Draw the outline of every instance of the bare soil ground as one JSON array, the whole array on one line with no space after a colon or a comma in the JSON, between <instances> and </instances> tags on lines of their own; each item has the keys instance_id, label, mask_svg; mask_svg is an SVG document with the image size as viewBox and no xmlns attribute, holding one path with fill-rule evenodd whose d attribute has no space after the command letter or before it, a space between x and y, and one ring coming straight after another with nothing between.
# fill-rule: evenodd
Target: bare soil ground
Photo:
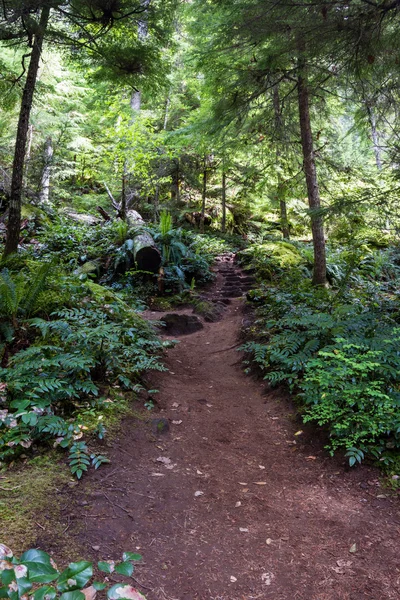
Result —
<instances>
[{"instance_id":1,"label":"bare soil ground","mask_svg":"<svg viewBox=\"0 0 400 600\"><path fill-rule=\"evenodd\" d=\"M320 440L312 438L309 431L296 436L301 427L289 400L275 391L266 391L265 384L243 374L237 349L245 302L240 297L232 300L219 323L205 323L202 330L180 338L180 343L168 353L167 364L169 372L153 376L152 386L159 388L160 411L154 415L168 419L171 428L164 434L155 434L148 422L126 419L110 453L111 464L88 476L85 483L73 490L70 508L65 514L66 523L79 514L71 530L76 531L77 542L86 547L85 557L118 559L124 550L142 552L144 559L135 572L136 586L151 600L379 600L400 598L399 507L398 498L380 486L377 472L367 467L347 471L342 460L328 458ZM237 268L228 262L220 264L217 283L211 293L226 297L238 295L235 289L229 294L224 283L229 272ZM228 280L240 276L238 269Z\"/></svg>"}]
</instances>

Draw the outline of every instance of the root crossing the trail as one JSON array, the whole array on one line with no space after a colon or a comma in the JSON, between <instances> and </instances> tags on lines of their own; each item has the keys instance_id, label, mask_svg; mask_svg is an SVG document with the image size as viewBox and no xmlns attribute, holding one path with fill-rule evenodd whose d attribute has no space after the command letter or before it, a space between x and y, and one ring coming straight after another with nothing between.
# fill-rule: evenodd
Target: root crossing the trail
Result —
<instances>
[{"instance_id":1,"label":"root crossing the trail","mask_svg":"<svg viewBox=\"0 0 400 600\"><path fill-rule=\"evenodd\" d=\"M85 498L85 516L80 517L77 539L95 557L117 558L124 551L140 551L145 559L135 572L138 586L149 600L379 600L400 598L400 574L398 559L399 520L397 501L381 488L375 471L368 468L346 471L342 460L329 459L321 443L300 432L301 426L290 401L275 391L267 391L264 382L245 375L241 369L237 347L243 320L244 293L251 283L230 258L218 263L216 284L211 292L215 297L230 301L219 323L204 323L203 329L180 338L180 343L168 353L168 372L154 376L152 385L160 390L158 417L169 420L169 431L156 434L147 423L130 418L125 421L111 451L111 465L87 477L86 487L75 492L77 504Z\"/></svg>"}]
</instances>

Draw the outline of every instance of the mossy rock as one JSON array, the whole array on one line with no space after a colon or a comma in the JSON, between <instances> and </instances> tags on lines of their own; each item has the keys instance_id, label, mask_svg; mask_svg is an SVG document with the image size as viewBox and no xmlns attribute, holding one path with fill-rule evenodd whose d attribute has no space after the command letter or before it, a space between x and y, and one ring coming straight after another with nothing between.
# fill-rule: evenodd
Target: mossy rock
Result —
<instances>
[{"instance_id":1,"label":"mossy rock","mask_svg":"<svg viewBox=\"0 0 400 600\"><path fill-rule=\"evenodd\" d=\"M38 225L46 225L51 226L51 221L49 217L46 212L42 209L36 206L28 205L24 204L21 209L21 215L22 219L35 220Z\"/></svg>"}]
</instances>

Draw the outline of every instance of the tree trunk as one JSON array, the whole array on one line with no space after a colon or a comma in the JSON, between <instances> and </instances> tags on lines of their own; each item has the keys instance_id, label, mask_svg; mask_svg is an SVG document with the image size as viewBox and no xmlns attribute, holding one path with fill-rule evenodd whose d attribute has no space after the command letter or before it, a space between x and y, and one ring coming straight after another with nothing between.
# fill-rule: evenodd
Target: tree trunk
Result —
<instances>
[{"instance_id":1,"label":"tree trunk","mask_svg":"<svg viewBox=\"0 0 400 600\"><path fill-rule=\"evenodd\" d=\"M280 208L280 219L282 234L284 239L290 239L290 235L287 215L286 194L286 186L279 168L278 170L278 196ZM282 116L279 93L279 85L275 84L273 91L273 100L275 124L277 135L277 145L276 156L278 165L279 165L281 156L280 145L282 141L284 133L283 130L283 123Z\"/></svg>"},{"instance_id":2,"label":"tree trunk","mask_svg":"<svg viewBox=\"0 0 400 600\"><path fill-rule=\"evenodd\" d=\"M21 205L25 155L30 114L32 106L44 36L46 31L50 13L50 4L45 4L42 9L38 26L35 32L31 55L20 108L13 164L7 236L4 251L4 257L18 251L19 240L21 224Z\"/></svg>"},{"instance_id":3,"label":"tree trunk","mask_svg":"<svg viewBox=\"0 0 400 600\"><path fill-rule=\"evenodd\" d=\"M180 163L179 158L174 159L174 165L177 167L173 170L171 178L172 180L171 187L171 202L177 206L179 205L180 201Z\"/></svg>"},{"instance_id":4,"label":"tree trunk","mask_svg":"<svg viewBox=\"0 0 400 600\"><path fill-rule=\"evenodd\" d=\"M379 135L377 130L376 123L375 115L372 108L370 104L367 104L367 110L369 122L370 123L372 139L376 165L378 170L381 171L382 169L382 164L381 149L379 143Z\"/></svg>"},{"instance_id":5,"label":"tree trunk","mask_svg":"<svg viewBox=\"0 0 400 600\"><path fill-rule=\"evenodd\" d=\"M204 159L203 182L202 199L202 204L200 220L200 232L204 234L204 226L205 216L206 204L207 182L207 159L205 156Z\"/></svg>"},{"instance_id":6,"label":"tree trunk","mask_svg":"<svg viewBox=\"0 0 400 600\"><path fill-rule=\"evenodd\" d=\"M124 161L122 180L121 202L120 203L119 214L120 218L124 221L126 221L127 209L127 190L126 192L127 184L128 171L127 166L127 161Z\"/></svg>"},{"instance_id":7,"label":"tree trunk","mask_svg":"<svg viewBox=\"0 0 400 600\"><path fill-rule=\"evenodd\" d=\"M288 222L287 211L287 207L285 199L280 199L280 218L283 238L289 240L290 240L290 232ZM278 192L280 194L284 194L284 193L283 189L279 189ZM278 184L283 187L284 184Z\"/></svg>"},{"instance_id":8,"label":"tree trunk","mask_svg":"<svg viewBox=\"0 0 400 600\"><path fill-rule=\"evenodd\" d=\"M33 138L33 126L31 123L28 128L27 139L26 155L25 162L24 176L25 180L25 186L27 186L28 182L28 176L29 166L31 155L31 150Z\"/></svg>"},{"instance_id":9,"label":"tree trunk","mask_svg":"<svg viewBox=\"0 0 400 600\"><path fill-rule=\"evenodd\" d=\"M222 218L221 229L222 233L226 233L226 178L225 167L223 163L222 182Z\"/></svg>"},{"instance_id":10,"label":"tree trunk","mask_svg":"<svg viewBox=\"0 0 400 600\"><path fill-rule=\"evenodd\" d=\"M49 204L50 185L51 167L53 152L52 138L49 136L46 140L45 144L44 155L44 164L41 181L41 186L40 190L39 197L40 204Z\"/></svg>"},{"instance_id":11,"label":"tree trunk","mask_svg":"<svg viewBox=\"0 0 400 600\"><path fill-rule=\"evenodd\" d=\"M323 223L322 217L313 212L321 208L320 199L313 145L313 140L310 117L309 104L309 94L307 77L305 63L301 55L298 62L298 98L301 138L305 174L308 196L308 201L311 211L311 223L314 253L313 285L327 285L326 272L326 253Z\"/></svg>"}]
</instances>

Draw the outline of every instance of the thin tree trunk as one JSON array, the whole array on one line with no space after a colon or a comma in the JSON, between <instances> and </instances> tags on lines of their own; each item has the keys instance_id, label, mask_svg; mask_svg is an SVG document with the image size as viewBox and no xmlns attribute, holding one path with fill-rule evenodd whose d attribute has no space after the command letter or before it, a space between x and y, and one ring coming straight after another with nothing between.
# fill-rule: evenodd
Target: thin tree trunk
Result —
<instances>
[{"instance_id":1,"label":"thin tree trunk","mask_svg":"<svg viewBox=\"0 0 400 600\"><path fill-rule=\"evenodd\" d=\"M280 218L283 238L289 240L290 240L290 232L288 223L287 210L287 205L285 200L284 199L280 199ZM279 193L283 193L283 191L279 189Z\"/></svg>"},{"instance_id":2,"label":"thin tree trunk","mask_svg":"<svg viewBox=\"0 0 400 600\"><path fill-rule=\"evenodd\" d=\"M278 195L280 207L280 219L282 234L284 239L290 239L290 234L287 214L286 195L286 188L284 180L279 168L278 173ZM273 91L273 100L275 120L275 125L278 137L276 155L278 165L281 157L280 144L282 142L283 134L283 125L279 94L279 85L275 84Z\"/></svg>"},{"instance_id":3,"label":"thin tree trunk","mask_svg":"<svg viewBox=\"0 0 400 600\"><path fill-rule=\"evenodd\" d=\"M176 168L173 172L171 178L172 178L171 187L171 201L178 206L180 202L180 163L179 158L173 160L176 166Z\"/></svg>"},{"instance_id":4,"label":"thin tree trunk","mask_svg":"<svg viewBox=\"0 0 400 600\"><path fill-rule=\"evenodd\" d=\"M206 208L206 204L207 182L207 159L205 156L204 160L203 181L202 200L202 204L200 222L200 233L204 233L205 212Z\"/></svg>"},{"instance_id":5,"label":"thin tree trunk","mask_svg":"<svg viewBox=\"0 0 400 600\"><path fill-rule=\"evenodd\" d=\"M26 154L25 163L24 175L25 183L25 187L27 186L28 178L29 165L31 156L31 150L33 138L33 126L31 123L28 127L27 140Z\"/></svg>"},{"instance_id":6,"label":"thin tree trunk","mask_svg":"<svg viewBox=\"0 0 400 600\"><path fill-rule=\"evenodd\" d=\"M222 233L226 233L226 177L225 166L223 162L222 181L222 218L221 229Z\"/></svg>"},{"instance_id":7,"label":"thin tree trunk","mask_svg":"<svg viewBox=\"0 0 400 600\"><path fill-rule=\"evenodd\" d=\"M40 204L48 204L49 202L50 186L51 166L53 155L53 151L52 138L49 136L46 140L45 144L44 155L44 164L41 181L41 185L39 197Z\"/></svg>"},{"instance_id":8,"label":"thin tree trunk","mask_svg":"<svg viewBox=\"0 0 400 600\"><path fill-rule=\"evenodd\" d=\"M127 162L125 161L123 166L122 183L121 200L120 204L119 213L120 218L124 221L126 221L127 215L127 195L126 191L127 183L128 172L127 167Z\"/></svg>"},{"instance_id":9,"label":"thin tree trunk","mask_svg":"<svg viewBox=\"0 0 400 600\"><path fill-rule=\"evenodd\" d=\"M42 9L38 26L35 32L30 61L22 97L14 155L13 168L11 187L7 236L4 251L5 257L12 253L17 252L19 240L21 224L21 204L25 156L29 121L36 84L43 41L49 18L50 12L50 4L45 4Z\"/></svg>"},{"instance_id":10,"label":"thin tree trunk","mask_svg":"<svg viewBox=\"0 0 400 600\"><path fill-rule=\"evenodd\" d=\"M308 201L311 211L315 211L319 209L321 205L315 160L309 106L309 94L306 70L304 61L300 55L298 63L298 98L301 138L305 174L308 196ZM326 254L324 230L322 217L312 212L311 215L311 223L314 252L314 258L313 285L326 285L327 281L326 276Z\"/></svg>"}]
</instances>

